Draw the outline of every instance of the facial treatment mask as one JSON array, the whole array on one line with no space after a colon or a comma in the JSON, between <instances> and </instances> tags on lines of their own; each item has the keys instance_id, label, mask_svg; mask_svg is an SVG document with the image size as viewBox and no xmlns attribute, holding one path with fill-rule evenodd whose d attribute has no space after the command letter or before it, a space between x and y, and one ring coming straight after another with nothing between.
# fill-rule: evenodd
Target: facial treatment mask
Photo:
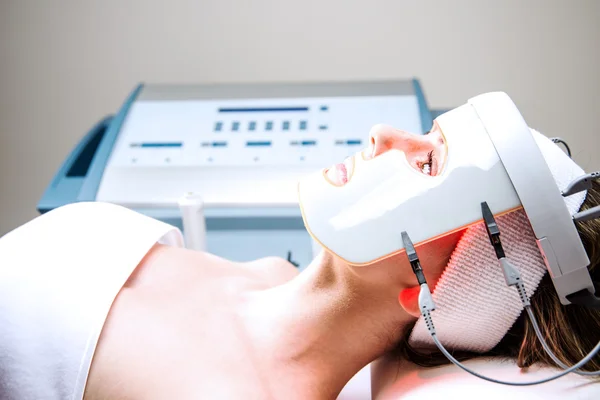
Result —
<instances>
[{"instance_id":1,"label":"facial treatment mask","mask_svg":"<svg viewBox=\"0 0 600 400\"><path fill-rule=\"evenodd\" d=\"M520 208L519 200L485 129L471 105L466 104L438 117L436 123L444 138L446 152L445 159L436 176L431 176L416 169L410 165L404 152L393 149L371 159L366 159L361 152L344 164L351 165L346 184L340 186L333 183L326 177L326 170L319 171L303 179L299 184L299 199L306 228L314 239L331 252L352 265L366 265L398 253L403 247L400 233L407 230L416 245L463 228L481 220L481 203L486 200L496 215Z\"/></svg>"}]
</instances>

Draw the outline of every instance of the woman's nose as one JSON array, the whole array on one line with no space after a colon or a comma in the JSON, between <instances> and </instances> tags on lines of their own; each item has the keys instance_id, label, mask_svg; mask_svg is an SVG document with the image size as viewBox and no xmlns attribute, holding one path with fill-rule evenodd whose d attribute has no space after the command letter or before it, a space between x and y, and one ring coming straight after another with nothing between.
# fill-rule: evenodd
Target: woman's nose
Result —
<instances>
[{"instance_id":1,"label":"woman's nose","mask_svg":"<svg viewBox=\"0 0 600 400\"><path fill-rule=\"evenodd\" d=\"M403 145L408 143L410 139L410 134L387 125L380 124L373 126L369 134L369 139L370 143L369 148L369 157L373 158L386 152L393 148L401 150L405 150Z\"/></svg>"}]
</instances>

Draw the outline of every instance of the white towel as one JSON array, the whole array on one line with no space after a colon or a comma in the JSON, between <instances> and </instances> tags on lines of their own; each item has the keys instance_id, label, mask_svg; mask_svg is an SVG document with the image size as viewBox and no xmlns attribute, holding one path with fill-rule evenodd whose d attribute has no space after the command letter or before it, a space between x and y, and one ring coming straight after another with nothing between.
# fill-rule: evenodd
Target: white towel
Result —
<instances>
[{"instance_id":1,"label":"white towel","mask_svg":"<svg viewBox=\"0 0 600 400\"><path fill-rule=\"evenodd\" d=\"M0 239L0 398L5 399L82 399L91 362L101 330L115 297L141 260L157 242L178 246L183 244L182 235L176 228L121 207L103 203L79 203L59 208L37 218L9 233Z\"/></svg>"}]
</instances>

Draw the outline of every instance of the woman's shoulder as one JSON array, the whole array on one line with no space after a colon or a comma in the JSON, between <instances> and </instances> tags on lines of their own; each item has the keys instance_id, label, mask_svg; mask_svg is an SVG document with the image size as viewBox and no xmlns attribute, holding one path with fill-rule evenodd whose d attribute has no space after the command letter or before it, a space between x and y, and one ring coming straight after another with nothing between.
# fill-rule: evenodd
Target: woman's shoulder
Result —
<instances>
[{"instance_id":1,"label":"woman's shoulder","mask_svg":"<svg viewBox=\"0 0 600 400\"><path fill-rule=\"evenodd\" d=\"M423 368L407 362L399 362L391 363L387 361L374 367L374 400L421 399L435 398L441 396L448 398L496 400L509 398L513 400L524 399L596 399L600 398L600 386L599 382L586 377L571 374L547 383L530 386L512 386L488 382L471 375L452 364L433 368ZM463 362L469 368L481 374L498 380L512 382L527 382L547 378L558 373L557 369L535 366L522 371L513 360L494 358L481 358Z\"/></svg>"}]
</instances>

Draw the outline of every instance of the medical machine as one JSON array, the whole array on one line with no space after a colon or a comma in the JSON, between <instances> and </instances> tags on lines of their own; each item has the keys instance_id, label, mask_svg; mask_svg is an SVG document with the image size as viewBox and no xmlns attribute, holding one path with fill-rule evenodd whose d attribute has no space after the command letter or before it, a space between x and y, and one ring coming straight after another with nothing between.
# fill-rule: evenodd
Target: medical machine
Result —
<instances>
[{"instance_id":1,"label":"medical machine","mask_svg":"<svg viewBox=\"0 0 600 400\"><path fill-rule=\"evenodd\" d=\"M301 176L341 161L367 146L368 133L373 124L384 123L412 132L423 133L429 130L436 113L429 110L418 79L396 81L289 84L140 85L134 89L117 113L102 120L79 142L63 163L38 204L38 211L43 213L65 204L86 201L103 201L121 205L182 228L188 247L202 249L234 261L248 261L267 256L280 256L288 259L302 269L311 261L316 247L305 229L298 204L297 183Z\"/></svg>"}]
</instances>

